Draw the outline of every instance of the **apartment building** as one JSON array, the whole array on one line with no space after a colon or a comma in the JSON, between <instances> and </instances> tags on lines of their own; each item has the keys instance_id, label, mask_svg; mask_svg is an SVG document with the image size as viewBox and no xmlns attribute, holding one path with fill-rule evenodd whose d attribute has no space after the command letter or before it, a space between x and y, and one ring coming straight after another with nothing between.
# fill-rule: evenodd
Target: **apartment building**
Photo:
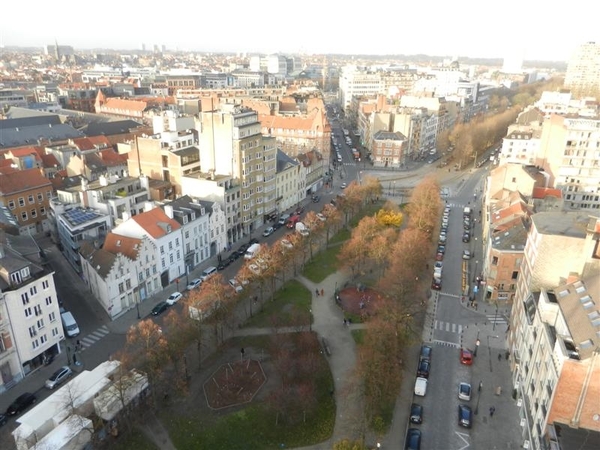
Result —
<instances>
[{"instance_id":1,"label":"apartment building","mask_svg":"<svg viewBox=\"0 0 600 450\"><path fill-rule=\"evenodd\" d=\"M221 104L219 110L202 112L200 117L199 132L200 159L202 163L202 170L217 175L227 175L239 180L241 185L241 215L243 231L248 235L265 223L265 218L274 213L276 208L276 154L277 144L275 138L263 136L261 132L261 125L256 111L230 104Z\"/></svg>"},{"instance_id":2,"label":"apartment building","mask_svg":"<svg viewBox=\"0 0 600 450\"><path fill-rule=\"evenodd\" d=\"M242 221L242 212L241 205L242 189L239 181L228 175L216 175L211 172L210 174L202 173L196 173L183 177L182 182L182 190L184 195L187 195L202 202L207 202L211 204L217 203L225 215L226 241L228 245L233 243L242 238L244 231Z\"/></svg>"},{"instance_id":3,"label":"apartment building","mask_svg":"<svg viewBox=\"0 0 600 450\"><path fill-rule=\"evenodd\" d=\"M503 142L499 156L499 164L514 163L528 165L535 165L538 161L540 154L540 147L541 127L527 126L512 127L508 132L507 136L503 138Z\"/></svg>"},{"instance_id":4,"label":"apartment building","mask_svg":"<svg viewBox=\"0 0 600 450\"><path fill-rule=\"evenodd\" d=\"M136 238L123 236L113 233L108 233L101 248L93 243L87 242L80 247L82 275L91 292L110 319L114 320L151 296L161 291L162 287L158 268L157 251L154 243L148 237Z\"/></svg>"},{"instance_id":5,"label":"apartment building","mask_svg":"<svg viewBox=\"0 0 600 450\"><path fill-rule=\"evenodd\" d=\"M508 344L516 396L519 400L523 430L523 440L533 449L559 448L547 444L556 436L548 419L550 411L555 411L554 416L557 420L565 420L564 412L571 407L571 419L580 417L588 388L581 384L577 388L570 381L583 380L581 373L571 379L570 369L577 366L589 375L598 370L596 358L590 359L591 353L597 350L598 328L590 334L589 322L594 320L598 307L593 300L598 292L596 280L600 271L600 219L575 212L542 212L532 216L532 223L526 245L511 316ZM584 288L579 285L569 288L572 279L590 281L590 287ZM598 385L589 394L589 401L598 397ZM558 399L573 396L563 406ZM569 421L563 425L570 427L576 422ZM570 361L580 359L577 364ZM590 289L596 285L595 292ZM574 301L572 295L578 295Z\"/></svg>"},{"instance_id":6,"label":"apartment building","mask_svg":"<svg viewBox=\"0 0 600 450\"><path fill-rule=\"evenodd\" d=\"M353 97L372 96L379 94L385 94L385 86L382 80L380 73L355 66L345 66L341 68L339 79L339 91L338 100L344 110L349 108Z\"/></svg>"},{"instance_id":7,"label":"apartment building","mask_svg":"<svg viewBox=\"0 0 600 450\"><path fill-rule=\"evenodd\" d=\"M8 389L42 364L44 355L52 355L60 353L60 341L65 338L60 317L58 300L54 283L53 272L49 272L38 263L30 260L8 246L0 244L0 393Z\"/></svg>"},{"instance_id":8,"label":"apartment building","mask_svg":"<svg viewBox=\"0 0 600 450\"><path fill-rule=\"evenodd\" d=\"M540 147L548 172L552 174L551 185L562 191L565 202L565 207L574 210L589 210L593 212L600 209L600 116L592 117L567 117L554 115L545 121L542 130Z\"/></svg>"},{"instance_id":9,"label":"apartment building","mask_svg":"<svg viewBox=\"0 0 600 450\"><path fill-rule=\"evenodd\" d=\"M568 63L567 70L564 83L565 87L569 88L576 92L579 96L584 95L593 95L598 96L600 93L600 43L591 42L587 42L576 49Z\"/></svg>"},{"instance_id":10,"label":"apartment building","mask_svg":"<svg viewBox=\"0 0 600 450\"><path fill-rule=\"evenodd\" d=\"M406 156L404 153L405 146L407 140L405 136L398 132L378 131L373 136L373 143L371 149L371 159L374 165L380 167L392 167L399 168L404 165Z\"/></svg>"},{"instance_id":11,"label":"apartment building","mask_svg":"<svg viewBox=\"0 0 600 450\"><path fill-rule=\"evenodd\" d=\"M182 235L182 246L185 262L185 275L189 274L195 267L207 259L213 254L224 249L225 244L220 241L221 247L217 248L217 242L213 240L216 231L224 237L225 233L224 219L218 225L222 225L222 229L211 229L210 214L204 205L188 196L183 196L161 206L167 215L179 223Z\"/></svg>"},{"instance_id":12,"label":"apartment building","mask_svg":"<svg viewBox=\"0 0 600 450\"><path fill-rule=\"evenodd\" d=\"M165 287L186 273L183 242L183 235L181 231L181 225L173 218L172 209L166 208L163 212L162 208L149 206L149 210L135 216L115 227L112 232L119 235L140 239L146 236L152 241L156 250L156 258L161 279L161 286Z\"/></svg>"},{"instance_id":13,"label":"apartment building","mask_svg":"<svg viewBox=\"0 0 600 450\"><path fill-rule=\"evenodd\" d=\"M321 154L316 151L312 151L297 156L297 159L300 163L301 171L305 172L300 177L300 181L304 180L304 193L303 199L306 195L310 195L314 193L323 186L323 179L327 162L324 159ZM301 185L299 185L299 189L301 189Z\"/></svg>"},{"instance_id":14,"label":"apartment building","mask_svg":"<svg viewBox=\"0 0 600 450\"><path fill-rule=\"evenodd\" d=\"M50 226L48 217L49 201L52 196L52 185L48 179L44 177L40 169L33 168L19 171L11 170L0 172L0 205L7 207L18 220L20 232L24 234L37 234L46 232L50 230Z\"/></svg>"},{"instance_id":15,"label":"apartment building","mask_svg":"<svg viewBox=\"0 0 600 450\"><path fill-rule=\"evenodd\" d=\"M282 150L277 150L277 177L276 181L277 195L276 201L277 203L277 211L280 215L284 211L298 204L305 198L306 186L305 171L301 170L300 163L286 154Z\"/></svg>"},{"instance_id":16,"label":"apartment building","mask_svg":"<svg viewBox=\"0 0 600 450\"><path fill-rule=\"evenodd\" d=\"M137 178L130 177L120 178L114 175L107 176L101 175L97 181L89 182L82 176L81 184L56 190L56 198L51 201L68 205L75 205L85 208L90 208L102 214L110 216L111 220L111 226L121 223L131 217L143 212L146 202L150 201L149 184L148 178L144 176Z\"/></svg>"}]
</instances>

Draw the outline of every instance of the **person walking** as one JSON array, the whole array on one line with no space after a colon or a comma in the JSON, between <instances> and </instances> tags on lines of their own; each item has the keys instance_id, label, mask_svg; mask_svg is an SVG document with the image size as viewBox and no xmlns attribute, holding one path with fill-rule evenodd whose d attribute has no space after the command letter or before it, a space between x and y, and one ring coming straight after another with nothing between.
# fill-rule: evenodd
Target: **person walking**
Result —
<instances>
[{"instance_id":1,"label":"person walking","mask_svg":"<svg viewBox=\"0 0 600 450\"><path fill-rule=\"evenodd\" d=\"M489 410L490 417L494 417L493 416L495 412L495 407L493 406L491 406Z\"/></svg>"},{"instance_id":2,"label":"person walking","mask_svg":"<svg viewBox=\"0 0 600 450\"><path fill-rule=\"evenodd\" d=\"M315 290L316 295L319 296L319 290L317 287Z\"/></svg>"},{"instance_id":3,"label":"person walking","mask_svg":"<svg viewBox=\"0 0 600 450\"><path fill-rule=\"evenodd\" d=\"M321 289L320 294L322 296L324 296L324 289Z\"/></svg>"}]
</instances>

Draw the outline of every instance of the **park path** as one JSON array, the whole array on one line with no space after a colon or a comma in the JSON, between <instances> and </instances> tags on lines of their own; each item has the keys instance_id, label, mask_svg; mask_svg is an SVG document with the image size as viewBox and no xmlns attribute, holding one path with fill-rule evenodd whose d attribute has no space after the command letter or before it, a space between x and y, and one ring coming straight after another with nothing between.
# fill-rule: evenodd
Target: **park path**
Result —
<instances>
[{"instance_id":1,"label":"park path","mask_svg":"<svg viewBox=\"0 0 600 450\"><path fill-rule=\"evenodd\" d=\"M149 410L143 422L138 428L150 441L156 444L159 449L164 450L177 450L170 438L169 434L161 422L156 416L154 412Z\"/></svg>"}]
</instances>

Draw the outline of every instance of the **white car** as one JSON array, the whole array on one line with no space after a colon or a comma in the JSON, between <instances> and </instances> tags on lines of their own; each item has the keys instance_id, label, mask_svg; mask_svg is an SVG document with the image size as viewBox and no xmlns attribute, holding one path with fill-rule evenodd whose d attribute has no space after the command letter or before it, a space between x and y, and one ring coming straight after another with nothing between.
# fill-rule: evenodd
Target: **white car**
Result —
<instances>
[{"instance_id":1,"label":"white car","mask_svg":"<svg viewBox=\"0 0 600 450\"><path fill-rule=\"evenodd\" d=\"M468 383L462 382L459 384L458 397L460 399L466 401L470 401L471 395L471 385Z\"/></svg>"},{"instance_id":2,"label":"white car","mask_svg":"<svg viewBox=\"0 0 600 450\"><path fill-rule=\"evenodd\" d=\"M179 292L175 292L169 296L166 301L166 303L170 306L174 305L176 303L182 298L182 294Z\"/></svg>"},{"instance_id":3,"label":"white car","mask_svg":"<svg viewBox=\"0 0 600 450\"><path fill-rule=\"evenodd\" d=\"M293 248L293 245L290 241L286 239L283 239L279 242L281 242L281 245L289 249Z\"/></svg>"},{"instance_id":4,"label":"white car","mask_svg":"<svg viewBox=\"0 0 600 450\"><path fill-rule=\"evenodd\" d=\"M189 291L194 289L200 286L202 282L202 280L198 278L191 280L186 287L187 290Z\"/></svg>"},{"instance_id":5,"label":"white car","mask_svg":"<svg viewBox=\"0 0 600 450\"><path fill-rule=\"evenodd\" d=\"M60 384L65 381L73 375L72 370L68 366L64 366L54 372L45 383L45 386L49 389L53 389Z\"/></svg>"},{"instance_id":6,"label":"white car","mask_svg":"<svg viewBox=\"0 0 600 450\"><path fill-rule=\"evenodd\" d=\"M262 235L263 237L267 237L271 235L275 230L274 227L269 227L263 231Z\"/></svg>"},{"instance_id":7,"label":"white car","mask_svg":"<svg viewBox=\"0 0 600 450\"><path fill-rule=\"evenodd\" d=\"M471 259L471 254L469 250L464 250L463 253L462 259L467 260Z\"/></svg>"},{"instance_id":8,"label":"white car","mask_svg":"<svg viewBox=\"0 0 600 450\"><path fill-rule=\"evenodd\" d=\"M326 217L321 213L317 213L316 216L319 220L324 221L326 221Z\"/></svg>"},{"instance_id":9,"label":"white car","mask_svg":"<svg viewBox=\"0 0 600 450\"><path fill-rule=\"evenodd\" d=\"M234 278L233 278L228 281L231 287L238 293L242 291L243 289L242 285Z\"/></svg>"},{"instance_id":10,"label":"white car","mask_svg":"<svg viewBox=\"0 0 600 450\"><path fill-rule=\"evenodd\" d=\"M258 265L254 264L250 264L248 267L248 269L252 272L257 275L260 275L261 271Z\"/></svg>"},{"instance_id":11,"label":"white car","mask_svg":"<svg viewBox=\"0 0 600 450\"><path fill-rule=\"evenodd\" d=\"M345 183L342 183L340 187L342 188L340 189L345 189L347 186L348 185L344 182Z\"/></svg>"}]
</instances>

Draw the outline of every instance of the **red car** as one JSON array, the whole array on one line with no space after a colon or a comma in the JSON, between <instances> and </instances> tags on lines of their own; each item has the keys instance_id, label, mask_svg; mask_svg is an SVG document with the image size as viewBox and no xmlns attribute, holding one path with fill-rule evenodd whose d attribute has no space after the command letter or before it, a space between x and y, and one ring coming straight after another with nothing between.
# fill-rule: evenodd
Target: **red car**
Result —
<instances>
[{"instance_id":1,"label":"red car","mask_svg":"<svg viewBox=\"0 0 600 450\"><path fill-rule=\"evenodd\" d=\"M444 255L445 254L437 252L439 253L436 254L436 261L443 261L444 257Z\"/></svg>"},{"instance_id":2,"label":"red car","mask_svg":"<svg viewBox=\"0 0 600 450\"><path fill-rule=\"evenodd\" d=\"M432 281L431 288L435 290L441 290L441 280L437 278L433 278Z\"/></svg>"},{"instance_id":3,"label":"red car","mask_svg":"<svg viewBox=\"0 0 600 450\"><path fill-rule=\"evenodd\" d=\"M460 354L460 360L461 364L468 365L472 365L473 358L473 354L470 350L466 349L461 349Z\"/></svg>"}]
</instances>

